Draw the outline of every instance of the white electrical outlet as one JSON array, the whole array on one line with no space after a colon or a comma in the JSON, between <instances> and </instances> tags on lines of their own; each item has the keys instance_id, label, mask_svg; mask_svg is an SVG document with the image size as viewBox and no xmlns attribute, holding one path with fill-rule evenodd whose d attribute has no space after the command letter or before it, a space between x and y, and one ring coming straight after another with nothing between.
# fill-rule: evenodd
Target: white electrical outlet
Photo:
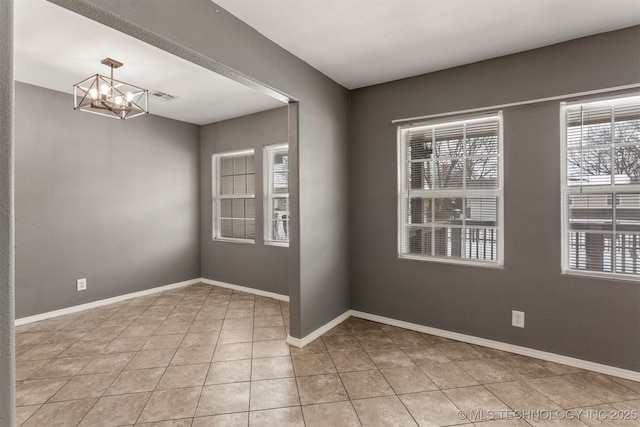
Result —
<instances>
[{"instance_id":1,"label":"white electrical outlet","mask_svg":"<svg viewBox=\"0 0 640 427\"><path fill-rule=\"evenodd\" d=\"M87 278L77 279L77 291L82 291L87 289Z\"/></svg>"},{"instance_id":2,"label":"white electrical outlet","mask_svg":"<svg viewBox=\"0 0 640 427\"><path fill-rule=\"evenodd\" d=\"M525 326L525 313L521 311L512 310L512 326L522 328L526 327Z\"/></svg>"}]
</instances>

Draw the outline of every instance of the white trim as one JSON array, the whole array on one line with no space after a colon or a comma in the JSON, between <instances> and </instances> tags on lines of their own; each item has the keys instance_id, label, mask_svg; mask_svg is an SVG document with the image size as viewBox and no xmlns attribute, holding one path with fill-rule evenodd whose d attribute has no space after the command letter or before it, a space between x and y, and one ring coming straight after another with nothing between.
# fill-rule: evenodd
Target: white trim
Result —
<instances>
[{"instance_id":1,"label":"white trim","mask_svg":"<svg viewBox=\"0 0 640 427\"><path fill-rule=\"evenodd\" d=\"M219 157L224 157L242 155L254 154L254 149L252 148L248 148L250 149L237 150L225 151L217 153L213 153Z\"/></svg>"},{"instance_id":2,"label":"white trim","mask_svg":"<svg viewBox=\"0 0 640 427\"><path fill-rule=\"evenodd\" d=\"M43 320L69 314L116 303L131 299L169 290L200 283L202 279L197 278L189 280L162 286L105 299L53 311L17 319L15 321L15 326L18 326Z\"/></svg>"},{"instance_id":3,"label":"white trim","mask_svg":"<svg viewBox=\"0 0 640 427\"><path fill-rule=\"evenodd\" d=\"M165 291L200 283L207 284L267 297L282 301L289 302L289 296L260 290L226 283L203 278L197 278L189 280L122 295L62 309L17 319L15 321L15 326L18 326L60 316L116 303L134 298L146 296Z\"/></svg>"},{"instance_id":4,"label":"white trim","mask_svg":"<svg viewBox=\"0 0 640 427\"><path fill-rule=\"evenodd\" d=\"M463 266L486 268L491 268L499 270L505 270L504 263L500 263L496 261L478 261L474 259L466 258L449 258L442 256L428 256L408 254L399 254L398 259L426 262L434 262L446 264L455 264Z\"/></svg>"},{"instance_id":5,"label":"white trim","mask_svg":"<svg viewBox=\"0 0 640 427\"><path fill-rule=\"evenodd\" d=\"M264 243L265 246L269 246L282 247L288 248L289 246L289 242L287 241L269 241L265 240Z\"/></svg>"},{"instance_id":6,"label":"white trim","mask_svg":"<svg viewBox=\"0 0 640 427\"><path fill-rule=\"evenodd\" d=\"M354 317L360 318L407 329L464 342L535 358L584 369L634 381L640 381L640 372L628 370L548 352L542 351L520 346L458 333L412 323L376 315L353 310L349 310L348 314Z\"/></svg>"},{"instance_id":7,"label":"white trim","mask_svg":"<svg viewBox=\"0 0 640 427\"><path fill-rule=\"evenodd\" d=\"M256 244L256 241L253 239L232 238L230 237L215 237L214 236L213 241L226 242L236 243L247 244Z\"/></svg>"},{"instance_id":8,"label":"white trim","mask_svg":"<svg viewBox=\"0 0 640 427\"><path fill-rule=\"evenodd\" d=\"M312 342L350 317L352 312L353 311L349 310L344 313L340 315L301 339L292 337L293 336L288 335L286 341L287 344L300 348L301 348Z\"/></svg>"},{"instance_id":9,"label":"white trim","mask_svg":"<svg viewBox=\"0 0 640 427\"><path fill-rule=\"evenodd\" d=\"M222 242L233 242L255 244L257 238L237 238L222 236L221 225L222 216L221 207L222 200L235 199L256 199L255 182L256 169L255 160L255 148L250 148L236 151L232 151L217 153L212 153L211 162L211 176L212 192L211 196L212 210L212 240ZM225 195L221 194L221 178L220 173L222 168L221 161L223 157L248 156L251 155L254 157L254 192L250 194L229 194ZM253 218L238 218L236 219L249 220L253 219L255 228L255 212ZM224 218L227 219L235 219L233 218Z\"/></svg>"},{"instance_id":10,"label":"white trim","mask_svg":"<svg viewBox=\"0 0 640 427\"><path fill-rule=\"evenodd\" d=\"M453 126L469 123L487 122L491 122L496 114L496 111L492 111L488 108L485 114L474 114L470 116L461 115L458 119L451 120L448 116L451 114L447 112L447 116L443 117L442 120L427 120L424 122L413 122L398 126L402 129L406 129L410 130L415 127L422 127L435 128Z\"/></svg>"},{"instance_id":11,"label":"white trim","mask_svg":"<svg viewBox=\"0 0 640 427\"><path fill-rule=\"evenodd\" d=\"M397 238L398 258L402 259L459 264L467 266L497 268L501 269L504 265L504 163L503 148L504 144L503 123L503 112L499 110L478 116L469 116L452 118L435 123L428 121L417 124L399 125L397 129L398 183L398 202L397 211L398 231ZM434 241L431 242L431 254L413 254L410 249L409 229L421 228L429 232L434 230L438 225L434 217L425 220L418 224L408 224L410 200L416 198L429 199L454 197L464 199L463 208L469 199L479 197L496 198L495 225L476 227L466 224L464 214L461 225L451 227L462 231L461 255L441 256L436 254ZM411 189L408 185L409 179L408 175L409 165L427 163L433 164L432 171L436 169L438 159L458 159L462 162L464 170L462 184L462 188L456 189ZM434 145L436 140L436 130L442 127L454 129L464 143L461 156L436 157L435 152L426 158L410 160L407 153L411 140L412 131L430 132ZM495 231L496 260L489 260L478 257L472 258L465 257L465 229L476 228ZM497 188L469 188L467 184L466 171L467 159L495 159L497 168ZM468 127L479 122L491 124L491 128L496 127L497 153L468 156L467 149L469 137ZM427 233L428 237L434 233ZM436 208L432 206L432 212Z\"/></svg>"},{"instance_id":12,"label":"white trim","mask_svg":"<svg viewBox=\"0 0 640 427\"><path fill-rule=\"evenodd\" d=\"M624 273L603 272L588 270L577 270L571 269L567 267L562 270L561 274L567 276L575 276L583 278L599 279L606 280L617 281L632 282L636 282L640 281L640 276Z\"/></svg>"},{"instance_id":13,"label":"white trim","mask_svg":"<svg viewBox=\"0 0 640 427\"><path fill-rule=\"evenodd\" d=\"M579 100L565 103L568 109L579 110L578 106L588 106L590 107L604 105L612 106L616 105L623 105L636 103L640 101L640 95L631 95L627 93L614 96L609 96L601 98L595 99L589 101Z\"/></svg>"},{"instance_id":14,"label":"white trim","mask_svg":"<svg viewBox=\"0 0 640 427\"><path fill-rule=\"evenodd\" d=\"M560 159L561 164L561 274L568 276L577 276L610 280L618 280L632 282L640 282L640 276L632 273L617 273L615 260L616 252L612 248L612 271L587 270L578 268L571 268L571 254L570 235L573 231L570 225L570 196L584 195L605 196L612 194L634 194L640 191L640 185L634 184L616 184L613 163L610 172L611 180L610 184L604 185L576 185L570 185L569 181L568 160L570 151L577 152L583 150L582 137L582 130L580 134L580 146L569 149L568 132L570 127L569 120L569 113L582 112L582 107L605 105L609 107L608 117L613 120L612 127L616 124L615 115L617 105L634 105L640 102L640 95L635 94L630 96L626 94L621 96L570 103L564 102L560 103L561 147ZM587 230L576 230L580 232L608 235L614 240L618 234L616 229L617 225L616 217L617 203L612 203L612 230L604 232ZM597 143L596 148L610 150L612 163L616 159L615 148L621 146L630 146L635 144L615 144L612 130L612 138L605 143ZM585 126L584 117L580 117L580 128Z\"/></svg>"},{"instance_id":15,"label":"white trim","mask_svg":"<svg viewBox=\"0 0 640 427\"><path fill-rule=\"evenodd\" d=\"M543 351L440 329L353 310L349 310L302 338L287 336L286 343L299 348L304 347L347 319L351 316L419 332L433 335L531 357L631 380L640 382L640 372L633 371ZM51 318L74 313L160 292L200 283L216 286L267 297L282 301L290 301L288 296L204 278L198 278L189 280L80 305L27 317L16 319L15 326L22 325Z\"/></svg>"},{"instance_id":16,"label":"white trim","mask_svg":"<svg viewBox=\"0 0 640 427\"><path fill-rule=\"evenodd\" d=\"M289 335L287 335L285 342L289 345L293 346L297 348L302 348L311 342L306 340L302 339L295 338Z\"/></svg>"},{"instance_id":17,"label":"white trim","mask_svg":"<svg viewBox=\"0 0 640 427\"><path fill-rule=\"evenodd\" d=\"M561 226L561 272L565 272L569 265L569 253L568 240L564 233L569 229L568 225L569 211L568 195L565 190L567 179L567 137L567 125L566 114L567 102L562 102L559 109L560 137L561 137L560 146L560 169L561 175L560 190Z\"/></svg>"},{"instance_id":18,"label":"white trim","mask_svg":"<svg viewBox=\"0 0 640 427\"><path fill-rule=\"evenodd\" d=\"M263 203L263 225L264 245L283 246L289 247L288 235L286 241L280 240L275 240L273 234L273 211L274 199L279 198L287 198L287 206L289 206L289 185L287 179L287 193L274 194L274 169L275 165L274 160L276 154L289 153L289 143L279 143L271 145L267 145L263 147L263 194L264 198ZM289 167L287 164L287 176L289 173Z\"/></svg>"},{"instance_id":19,"label":"white trim","mask_svg":"<svg viewBox=\"0 0 640 427\"><path fill-rule=\"evenodd\" d=\"M202 283L243 292L249 293L274 299L289 302L289 296L261 290L253 288L236 285L227 283L204 278L201 278L198 280Z\"/></svg>"}]
</instances>

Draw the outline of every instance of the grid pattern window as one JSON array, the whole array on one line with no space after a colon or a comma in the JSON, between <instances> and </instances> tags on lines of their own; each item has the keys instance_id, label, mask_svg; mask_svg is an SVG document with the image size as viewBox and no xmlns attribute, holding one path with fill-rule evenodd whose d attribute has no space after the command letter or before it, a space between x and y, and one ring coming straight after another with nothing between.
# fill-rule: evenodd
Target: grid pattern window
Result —
<instances>
[{"instance_id":1,"label":"grid pattern window","mask_svg":"<svg viewBox=\"0 0 640 427\"><path fill-rule=\"evenodd\" d=\"M640 95L597 102L564 105L562 109L564 130L563 165L563 272L610 276L640 281Z\"/></svg>"},{"instance_id":2,"label":"grid pattern window","mask_svg":"<svg viewBox=\"0 0 640 427\"><path fill-rule=\"evenodd\" d=\"M503 207L502 174L502 113L441 123L429 123L399 127L399 207L398 211L399 257L497 266L502 264L503 255L502 214Z\"/></svg>"},{"instance_id":3,"label":"grid pattern window","mask_svg":"<svg viewBox=\"0 0 640 427\"><path fill-rule=\"evenodd\" d=\"M234 240L255 242L255 162L253 149L245 151L213 155L213 202L214 222L213 227L215 239Z\"/></svg>"},{"instance_id":4,"label":"grid pattern window","mask_svg":"<svg viewBox=\"0 0 640 427\"><path fill-rule=\"evenodd\" d=\"M269 244L276 244L287 245L289 241L289 171L288 144L282 144L265 147L265 171L268 171L268 176L265 180L266 193L265 220L265 242Z\"/></svg>"}]
</instances>

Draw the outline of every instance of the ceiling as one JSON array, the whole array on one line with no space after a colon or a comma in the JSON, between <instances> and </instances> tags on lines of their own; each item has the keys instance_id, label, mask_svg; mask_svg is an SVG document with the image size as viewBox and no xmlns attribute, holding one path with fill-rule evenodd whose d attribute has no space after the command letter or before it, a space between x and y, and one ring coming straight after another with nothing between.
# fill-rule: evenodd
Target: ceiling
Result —
<instances>
[{"instance_id":1,"label":"ceiling","mask_svg":"<svg viewBox=\"0 0 640 427\"><path fill-rule=\"evenodd\" d=\"M110 57L125 64L114 72L114 78L149 90L149 109L152 114L201 125L279 107L285 104L255 90L96 22L43 0L17 0L14 5L14 74L15 80L71 94L73 85L92 75L98 74L109 75L110 68L100 63L103 58ZM177 98L167 103L150 95L157 90L171 95Z\"/></svg>"},{"instance_id":2,"label":"ceiling","mask_svg":"<svg viewBox=\"0 0 640 427\"><path fill-rule=\"evenodd\" d=\"M349 89L357 88L430 72L544 46L572 39L640 24L640 0L213 0L219 5L270 39Z\"/></svg>"},{"instance_id":3,"label":"ceiling","mask_svg":"<svg viewBox=\"0 0 640 427\"><path fill-rule=\"evenodd\" d=\"M349 89L357 88L452 67L551 44L579 37L640 24L640 0L214 0L221 6L281 46ZM115 71L115 78L145 88L170 94L177 99L166 102L150 96L149 109L152 114L201 125L279 107L282 103L276 99L98 23L43 0L20 0L15 2L14 48L15 78L19 81L71 94L72 85L96 73L108 75L110 69L99 62L109 56L126 64Z\"/></svg>"}]
</instances>

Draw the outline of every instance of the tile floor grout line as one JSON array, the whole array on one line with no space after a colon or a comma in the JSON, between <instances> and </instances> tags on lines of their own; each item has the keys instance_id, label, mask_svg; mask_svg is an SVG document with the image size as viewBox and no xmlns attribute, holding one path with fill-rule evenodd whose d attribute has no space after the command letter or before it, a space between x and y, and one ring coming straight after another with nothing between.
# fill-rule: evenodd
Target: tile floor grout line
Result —
<instances>
[{"instance_id":1,"label":"tile floor grout line","mask_svg":"<svg viewBox=\"0 0 640 427\"><path fill-rule=\"evenodd\" d=\"M47 400L24 408L22 423L37 423L53 412L85 397L68 393L69 400L50 402L73 378L99 374L114 376L90 407L74 406L79 412L68 425L81 423L94 415L102 400L134 393L148 393L144 401L138 401L127 421L139 424L155 393L161 391L193 389L189 394L195 412L186 418L179 412L167 412L157 418L180 420L194 426L199 418L218 417L213 420L238 419L228 414L245 414L247 425L253 425L251 415L261 411L261 418L285 413L300 414L302 423L309 426L315 425L304 409L320 411L319 405L339 405L350 420L363 424L367 421L356 409L354 402L382 398L387 392L380 389L367 398L354 399L347 390L343 375L367 371L376 372L390 393L415 423L426 417L440 425L449 425L453 419L436 418L405 402L403 397L437 391L451 405L451 409L470 406L473 402L461 403L471 395L463 389L476 387L496 404L512 409L494 390L502 390L492 385L519 383L531 387L532 381L547 385L542 389L532 388L546 401L565 410L604 406L610 408L615 406L640 407L640 387L636 389L633 382L618 381L609 376L579 369L568 371L560 366L528 357L517 356L507 352L485 352L470 344L441 339L400 329L389 329L384 325L362 319L347 320L336 327L337 334L327 333L303 350L295 350L289 346L285 359L292 370L291 374L269 371L268 361L264 365L268 377L254 380L254 361L279 358L279 345L268 344L282 341L278 329L284 330L286 337L289 326L285 318L290 306L233 290L227 292L209 285L205 293L196 284L180 290L163 292L153 299L143 297L91 312L91 316L70 315L52 322L42 321L17 333L25 334L20 354L34 349L30 356L40 356L44 359L27 359L24 364L26 377L15 383L27 383L22 389L27 394L29 382L39 372L56 385L57 373L74 373L63 380L54 393L40 392ZM245 358L249 363L249 391L246 411L217 410L210 415L197 416L209 375L212 371L216 351L221 344L225 319L247 318L242 311L247 309L249 300L252 304L250 354ZM294 380L298 403L282 402L275 408L255 409L250 406L254 382L271 379ZM153 337L165 337L172 327L181 329L180 336L175 339L153 341L170 356L157 367L148 367L145 363L133 364L136 357L154 349L143 350ZM137 371L141 374L154 372L158 377L148 391L135 392L124 387L107 396L108 391L123 375ZM329 365L339 381L309 397L308 403L303 405L299 379L326 376ZM553 384L566 384L586 397L567 401L570 405L549 398ZM473 381L473 385L453 378L447 373L441 378L430 374L449 364ZM330 364L308 365L303 376L296 374L294 359L304 361L307 356L329 360ZM99 360L116 360L121 353L126 361L121 364L95 368L99 372L83 371L91 362ZM204 375L200 385L197 380L172 382L177 372L197 372ZM68 326L90 318L100 318L84 333ZM263 319L263 324L256 323L257 315L272 316L277 305L280 326L267 326L276 319ZM330 402L312 403L324 399L324 393L333 393L338 383L347 395L342 401L339 395L331 394ZM76 346L77 354L70 350L75 343L91 342L91 339L105 342L102 347ZM357 355L363 359L355 364L343 363L343 370L338 369L338 359ZM407 375L412 375L412 369L431 384L415 385ZM178 360L180 349L210 347L205 353L185 351L184 358ZM53 337L40 343L36 334ZM168 327L159 335L154 335L163 324ZM228 323L234 328L244 323L235 321ZM73 416L60 413L60 417L71 420ZM144 342L139 348L135 344L136 338ZM107 334L109 340L101 340L101 333ZM261 351L253 357L257 343ZM484 367L495 369L482 374ZM157 327L146 326L145 320ZM523 426L532 424L522 419ZM83 356L89 361L83 365ZM231 312L231 306L239 310ZM290 411L275 411L286 408Z\"/></svg>"},{"instance_id":2,"label":"tile floor grout line","mask_svg":"<svg viewBox=\"0 0 640 427\"><path fill-rule=\"evenodd\" d=\"M206 385L206 379L210 370L212 360L209 360L208 366L206 372L204 376L202 385L200 387L200 391L194 410L190 425L192 425L198 412L198 409L200 405L200 401L202 400L202 396L204 392L204 388ZM216 339L216 344L214 344L214 349L211 358L213 358L213 354L217 345L217 341L219 338L219 333ZM197 317L196 315L190 327L185 335L185 339L189 331L193 325L193 323ZM202 311L203 303L198 310L198 315ZM184 343L184 337L182 341ZM209 292L207 296L211 293ZM161 382L159 380L158 384Z\"/></svg>"},{"instance_id":3,"label":"tile floor grout line","mask_svg":"<svg viewBox=\"0 0 640 427\"><path fill-rule=\"evenodd\" d=\"M248 410L247 411L247 420L249 426L251 422L251 414L252 410L251 407L251 403L253 392L253 364L254 356L253 358L254 345L255 323L253 323L252 333L251 346L251 354L249 368L249 394L247 406ZM255 317L255 299L254 301L253 311L254 313L254 319Z\"/></svg>"}]
</instances>

